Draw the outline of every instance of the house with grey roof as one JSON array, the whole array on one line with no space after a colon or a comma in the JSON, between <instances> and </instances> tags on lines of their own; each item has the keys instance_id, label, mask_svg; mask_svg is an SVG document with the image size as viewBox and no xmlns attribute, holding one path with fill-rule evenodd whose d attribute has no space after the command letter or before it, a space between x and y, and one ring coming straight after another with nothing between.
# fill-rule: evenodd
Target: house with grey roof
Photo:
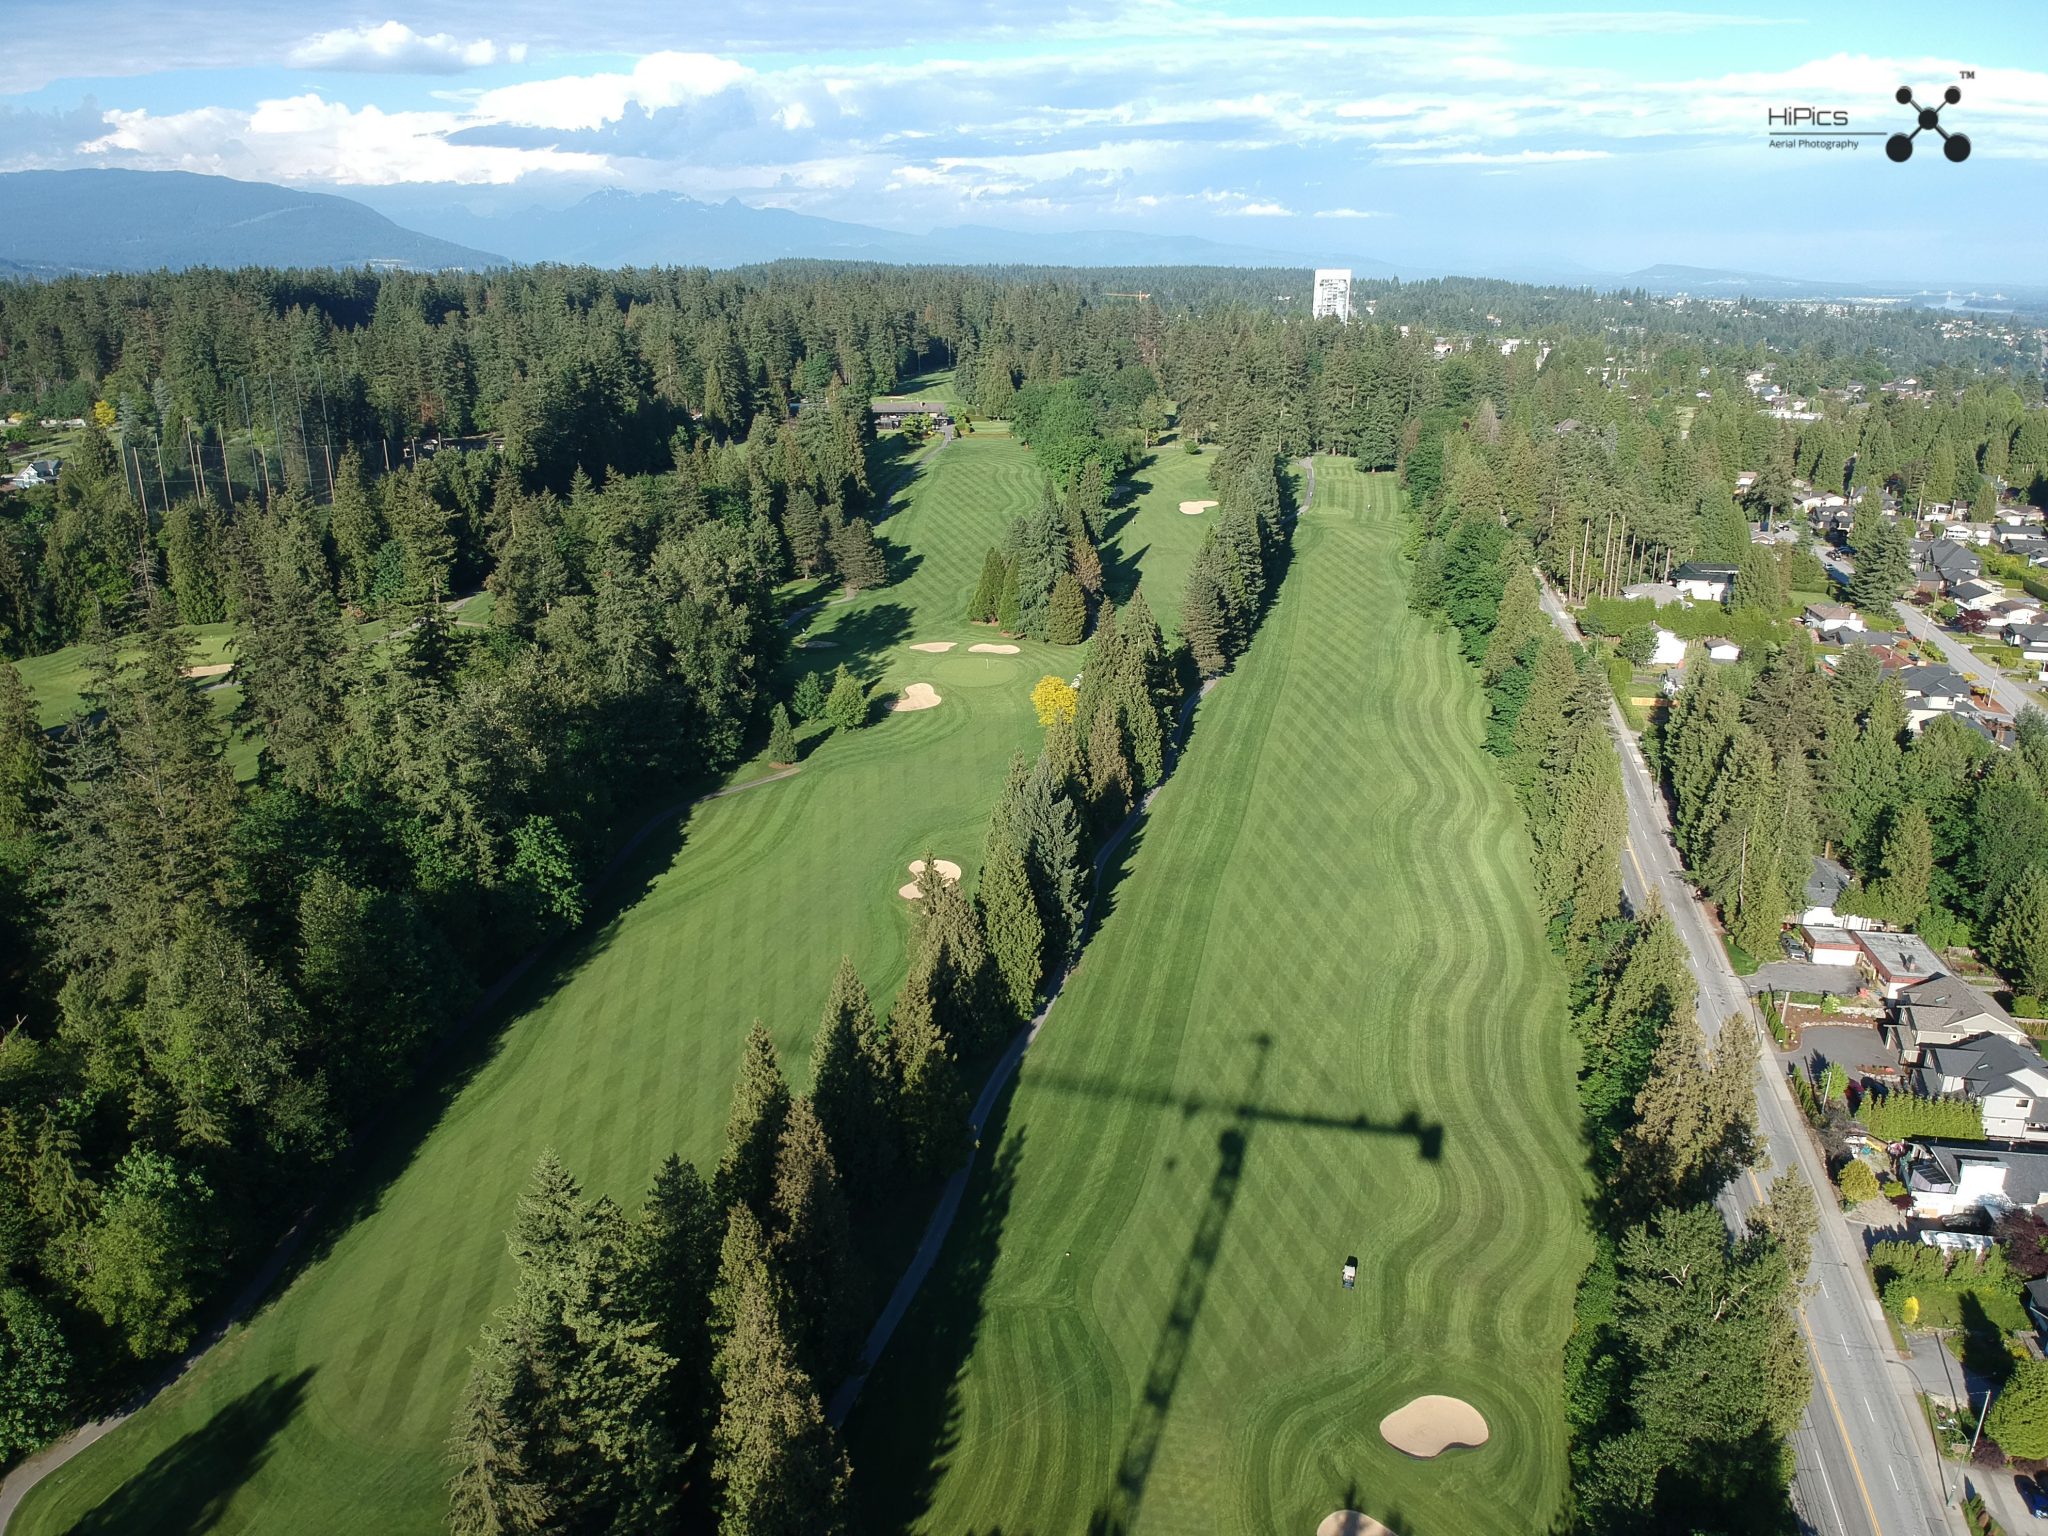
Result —
<instances>
[{"instance_id":1,"label":"house with grey roof","mask_svg":"<svg viewBox=\"0 0 2048 1536\"><path fill-rule=\"evenodd\" d=\"M1982 559L1972 550L1952 541L1936 540L1926 546L1921 561L1921 569L1927 584L1945 591L1962 584L1980 579L1983 572Z\"/></svg>"},{"instance_id":2,"label":"house with grey roof","mask_svg":"<svg viewBox=\"0 0 2048 1536\"><path fill-rule=\"evenodd\" d=\"M1971 689L1967 680L1952 667L1939 663L1913 665L1902 668L1895 674L1905 697L1908 727L1917 732L1934 714L1953 712L1971 699Z\"/></svg>"},{"instance_id":3,"label":"house with grey roof","mask_svg":"<svg viewBox=\"0 0 2048 1536\"><path fill-rule=\"evenodd\" d=\"M1933 1097L1960 1096L1979 1102L1986 1136L1994 1140L2048 1142L2048 1064L2030 1044L2019 1044L1999 1034L1985 1034L1950 1045L1922 1045L1918 1067L1908 1075L1920 1093Z\"/></svg>"},{"instance_id":4,"label":"house with grey roof","mask_svg":"<svg viewBox=\"0 0 2048 1536\"><path fill-rule=\"evenodd\" d=\"M1737 572L1735 566L1686 561L1671 572L1671 580L1681 594L1694 600L1719 602L1727 599Z\"/></svg>"},{"instance_id":5,"label":"house with grey roof","mask_svg":"<svg viewBox=\"0 0 2048 1536\"><path fill-rule=\"evenodd\" d=\"M1953 974L1940 974L1903 987L1894 1000L1894 1014L1885 1028L1904 1065L1918 1064L1923 1048L1954 1045L1980 1036L1995 1035L2032 1050L2030 1037L1991 996Z\"/></svg>"},{"instance_id":6,"label":"house with grey roof","mask_svg":"<svg viewBox=\"0 0 2048 1536\"><path fill-rule=\"evenodd\" d=\"M1973 1209L1995 1215L2011 1209L2036 1209L2048 1201L2048 1152L2024 1147L1997 1148L1981 1143L1931 1139L1910 1143L1898 1162L1902 1179L1912 1199L1913 1214L1924 1219L1944 1219Z\"/></svg>"},{"instance_id":7,"label":"house with grey roof","mask_svg":"<svg viewBox=\"0 0 2048 1536\"><path fill-rule=\"evenodd\" d=\"M1878 926L1875 919L1854 914L1838 913L1836 903L1853 881L1845 866L1833 860L1816 855L1812 859L1808 878L1803 891L1804 905L1792 920L1799 927L1847 930L1870 929Z\"/></svg>"}]
</instances>

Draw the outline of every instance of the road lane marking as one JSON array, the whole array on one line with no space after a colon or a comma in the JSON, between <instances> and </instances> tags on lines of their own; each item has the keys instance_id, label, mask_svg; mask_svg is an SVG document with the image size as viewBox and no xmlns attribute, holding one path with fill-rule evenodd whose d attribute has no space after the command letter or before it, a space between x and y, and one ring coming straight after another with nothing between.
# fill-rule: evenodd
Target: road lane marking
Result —
<instances>
[{"instance_id":1,"label":"road lane marking","mask_svg":"<svg viewBox=\"0 0 2048 1536\"><path fill-rule=\"evenodd\" d=\"M1874 1427L1877 1423L1874 1412L1866 1395L1861 1399L1866 1410L1866 1415Z\"/></svg>"},{"instance_id":2,"label":"road lane marking","mask_svg":"<svg viewBox=\"0 0 2048 1536\"><path fill-rule=\"evenodd\" d=\"M1883 1536L1883 1528L1877 1516L1860 1464L1850 1440L1840 1406L1818 1349L1817 1339L1808 1321L1803 1303L1798 1309L1799 1323L1809 1345L1809 1351L1844 1448L1856 1486L1875 1536ZM1753 1169L1747 1174L1758 1199L1764 1198L1762 1188ZM1891 1474L1896 1485L1896 1470Z\"/></svg>"}]
</instances>

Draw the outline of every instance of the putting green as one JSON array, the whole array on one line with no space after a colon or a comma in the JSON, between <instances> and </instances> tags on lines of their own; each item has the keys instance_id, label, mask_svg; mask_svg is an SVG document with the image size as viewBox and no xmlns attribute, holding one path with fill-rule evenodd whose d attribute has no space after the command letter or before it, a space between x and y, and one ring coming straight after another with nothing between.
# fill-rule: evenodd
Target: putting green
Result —
<instances>
[{"instance_id":1,"label":"putting green","mask_svg":"<svg viewBox=\"0 0 2048 1536\"><path fill-rule=\"evenodd\" d=\"M1187 759L1159 796L1108 915L992 1125L951 1241L848 1424L864 1504L876 1530L1310 1532L1332 1511L1357 1508L1421 1536L1547 1530L1567 1487L1560 1358L1584 1254L1582 1161L1562 982L1531 897L1526 834L1511 796L1482 753L1479 689L1451 643L1407 609L1402 522L1391 480L1320 460L1316 516L1300 524L1294 566L1252 652L1202 705ZM1440 1462L1415 1462L1380 1439L1380 1419L1422 1394L1442 1392L1484 1405L1491 1441ZM1341 1288L1338 1267L1359 1255L1357 1290Z\"/></svg>"}]
</instances>

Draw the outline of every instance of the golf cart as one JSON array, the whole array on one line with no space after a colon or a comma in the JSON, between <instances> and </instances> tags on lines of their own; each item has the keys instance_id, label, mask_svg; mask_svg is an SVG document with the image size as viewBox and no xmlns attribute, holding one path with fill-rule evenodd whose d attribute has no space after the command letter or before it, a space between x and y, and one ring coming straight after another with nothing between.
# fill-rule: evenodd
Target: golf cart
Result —
<instances>
[{"instance_id":1,"label":"golf cart","mask_svg":"<svg viewBox=\"0 0 2048 1536\"><path fill-rule=\"evenodd\" d=\"M1348 1256L1342 1270L1342 1285L1346 1290L1355 1288L1358 1262L1356 1256Z\"/></svg>"}]
</instances>

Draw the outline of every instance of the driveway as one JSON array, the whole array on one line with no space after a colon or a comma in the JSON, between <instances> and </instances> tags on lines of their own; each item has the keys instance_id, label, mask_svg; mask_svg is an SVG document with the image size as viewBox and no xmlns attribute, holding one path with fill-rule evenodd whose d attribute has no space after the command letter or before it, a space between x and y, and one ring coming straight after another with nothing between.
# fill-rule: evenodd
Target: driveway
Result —
<instances>
[{"instance_id":1,"label":"driveway","mask_svg":"<svg viewBox=\"0 0 2048 1536\"><path fill-rule=\"evenodd\" d=\"M1887 1049L1878 1030L1869 1025L1832 1024L1828 1025L1809 1025L1801 1029L1797 1051L1781 1054L1785 1060L1819 1060L1841 1064L1853 1074L1899 1065L1896 1053Z\"/></svg>"}]
</instances>

